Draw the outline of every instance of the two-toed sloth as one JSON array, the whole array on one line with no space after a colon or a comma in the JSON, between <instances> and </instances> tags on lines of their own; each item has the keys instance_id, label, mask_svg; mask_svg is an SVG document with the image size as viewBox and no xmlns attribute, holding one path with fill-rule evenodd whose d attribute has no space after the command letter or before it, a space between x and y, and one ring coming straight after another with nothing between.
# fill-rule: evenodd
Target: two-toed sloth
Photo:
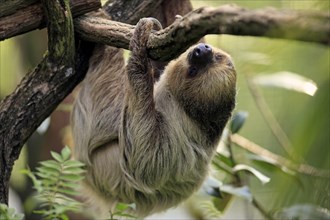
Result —
<instances>
[{"instance_id":1,"label":"two-toed sloth","mask_svg":"<svg viewBox=\"0 0 330 220\"><path fill-rule=\"evenodd\" d=\"M191 47L179 57L169 63L158 81L154 83L152 67L148 58L146 46L150 34L154 28L159 28L154 19L146 18L140 20L136 27L130 44L131 56L126 67L122 65L122 53L119 49L108 47L98 47L90 61L90 67L74 107L72 118L72 122L75 145L75 157L88 165L84 185L97 206L106 210L111 210L117 202L136 204L136 210L134 214L141 217L164 210L176 205L187 198L200 187L208 171L208 167L216 150L217 143L235 105L236 83L236 73L230 56L221 50L202 43ZM106 58L108 62L100 64Z\"/></svg>"}]
</instances>

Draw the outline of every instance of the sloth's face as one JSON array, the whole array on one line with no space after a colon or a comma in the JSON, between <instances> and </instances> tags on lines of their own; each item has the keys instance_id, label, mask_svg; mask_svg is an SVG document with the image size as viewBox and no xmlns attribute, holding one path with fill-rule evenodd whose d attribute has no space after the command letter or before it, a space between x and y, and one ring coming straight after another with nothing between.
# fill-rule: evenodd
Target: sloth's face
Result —
<instances>
[{"instance_id":1,"label":"sloth's face","mask_svg":"<svg viewBox=\"0 0 330 220\"><path fill-rule=\"evenodd\" d=\"M191 102L198 102L206 104L218 104L221 100L234 97L236 92L236 72L230 56L225 52L219 49L203 43L201 43L191 47L177 59L171 62L165 70L164 75L167 75L168 84L170 91L180 99L184 96L184 100Z\"/></svg>"},{"instance_id":2,"label":"sloth's face","mask_svg":"<svg viewBox=\"0 0 330 220\"><path fill-rule=\"evenodd\" d=\"M233 64L229 55L219 49L215 48L213 48L209 45L207 44L201 43L197 45L192 47L188 50L187 59L189 66L187 74L188 77L194 77L200 74L207 73L210 69L212 72L212 67L226 69L226 68L230 69L234 69L234 68Z\"/></svg>"}]
</instances>

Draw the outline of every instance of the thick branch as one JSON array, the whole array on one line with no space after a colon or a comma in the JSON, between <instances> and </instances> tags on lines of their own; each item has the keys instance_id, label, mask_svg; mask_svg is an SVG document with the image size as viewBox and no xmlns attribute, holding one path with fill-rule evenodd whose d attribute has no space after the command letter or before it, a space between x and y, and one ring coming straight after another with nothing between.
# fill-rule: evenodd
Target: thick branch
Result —
<instances>
[{"instance_id":1,"label":"thick branch","mask_svg":"<svg viewBox=\"0 0 330 220\"><path fill-rule=\"evenodd\" d=\"M11 95L6 97L0 104L0 153L1 157L0 162L1 179L0 184L0 202L5 203L8 201L8 184L10 175L14 162L18 157L21 149L26 140L45 118L55 109L57 104L73 89L76 84L73 76L75 75L74 68L74 56L75 50L72 19L68 1L63 0L55 1L43 0L43 2L48 19L48 35L49 43L48 47L50 52L36 68L35 70L25 76L21 83ZM65 81L72 81L69 85Z\"/></svg>"},{"instance_id":2,"label":"thick branch","mask_svg":"<svg viewBox=\"0 0 330 220\"><path fill-rule=\"evenodd\" d=\"M17 0L13 1L7 1L4 3L0 4L0 40L2 40L21 34L31 31L38 28L42 28L46 27L46 24L43 9L41 3L38 1L33 0L29 0L24 3L22 3L22 0ZM101 7L100 0L70 0L70 6L72 11L73 17L75 17L99 8Z\"/></svg>"},{"instance_id":3,"label":"thick branch","mask_svg":"<svg viewBox=\"0 0 330 220\"><path fill-rule=\"evenodd\" d=\"M3 17L14 13L19 10L19 9L24 8L38 1L39 0L3 0L2 2L1 0L0 11L0 17Z\"/></svg>"},{"instance_id":4,"label":"thick branch","mask_svg":"<svg viewBox=\"0 0 330 220\"><path fill-rule=\"evenodd\" d=\"M140 0L131 0L127 1L117 0L109 0L105 6L104 9L107 13L111 15L112 20L132 24L136 24L141 17L151 16L150 15L155 9L156 7L160 5L162 1L149 0L145 0L141 2ZM129 10L123 11L122 9L124 5L128 8L130 8L133 10ZM144 13L136 13L136 11L139 11Z\"/></svg>"},{"instance_id":5,"label":"thick branch","mask_svg":"<svg viewBox=\"0 0 330 220\"><path fill-rule=\"evenodd\" d=\"M176 56L185 50L192 44L196 42L202 37L207 34L225 34L249 36L263 36L273 38L292 39L301 41L314 42L327 45L330 45L330 15L320 12L317 14L288 11L282 11L274 9L267 9L249 10L230 5L226 5L218 8L202 8L190 13L182 18L178 18L171 26L152 35L148 45L151 58L155 60L168 60ZM75 29L83 39L90 41L128 49L128 46L134 27L129 25L94 17L85 16L75 19Z\"/></svg>"}]
</instances>

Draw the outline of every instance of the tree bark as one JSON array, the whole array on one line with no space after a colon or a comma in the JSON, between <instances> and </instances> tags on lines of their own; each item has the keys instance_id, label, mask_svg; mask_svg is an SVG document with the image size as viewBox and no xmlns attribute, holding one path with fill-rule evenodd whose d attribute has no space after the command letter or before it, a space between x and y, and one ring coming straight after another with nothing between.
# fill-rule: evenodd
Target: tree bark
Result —
<instances>
[{"instance_id":1,"label":"tree bark","mask_svg":"<svg viewBox=\"0 0 330 220\"><path fill-rule=\"evenodd\" d=\"M292 12L293 11L283 11L272 9L247 10L243 8L231 5L226 5L218 8L201 8L194 11L181 18L176 19L173 24L166 28L152 34L148 43L148 49L150 58L157 60L166 61L171 59L184 51L206 34L225 34L249 36L263 36L271 38L293 39L303 41L330 45L330 15L321 13L317 14ZM83 39L90 41L128 49L129 42L134 30L134 26L101 18L89 16L82 16L74 20L76 30L79 36Z\"/></svg>"},{"instance_id":2,"label":"tree bark","mask_svg":"<svg viewBox=\"0 0 330 220\"><path fill-rule=\"evenodd\" d=\"M0 163L1 178L0 185L0 203L8 203L8 185L10 176L14 162L18 157L22 147L26 140L45 118L53 111L56 106L54 103L59 103L74 87L77 83L74 77L75 73L75 68L74 64L75 58L74 32L72 19L68 1L53 1L43 0L43 2L48 19L48 25L49 53L37 67L34 71L26 75L20 84L12 94L4 99L0 104L0 141L1 145L0 152L1 156ZM65 78L71 84L63 83Z\"/></svg>"},{"instance_id":3,"label":"tree bark","mask_svg":"<svg viewBox=\"0 0 330 220\"><path fill-rule=\"evenodd\" d=\"M272 38L288 39L330 45L330 17L328 13L320 12L299 12L284 10L280 10L272 8L249 10L233 5L226 5L218 8L201 8L193 12L187 16L176 20L170 27L163 31L158 32L149 45L153 47L150 54L152 59L159 60L169 60L176 54L180 53L203 36L207 34L225 34L245 36L262 36ZM76 31L81 34L83 39L99 43L107 44L113 46L127 48L130 36L134 27L119 23L115 23L103 18L87 16L76 19L75 26ZM41 28L45 25L42 22L42 13L35 10L34 14L25 16L21 21L21 25L17 27L17 21L6 16L0 20L0 40L14 36L36 28ZM120 8L124 3L119 0L112 2L106 9L111 13L112 19L118 21L125 21L125 23L136 23L139 17L138 13L132 14L132 9L130 12L120 13ZM159 5L159 1L144 1L140 6L136 6L136 0L130 0L125 7L133 7L138 10L143 7L149 9L140 17L147 16L150 9ZM34 20L33 25L28 23L31 16ZM112 10L110 6L116 7ZM119 19L119 15L123 16Z\"/></svg>"},{"instance_id":4,"label":"tree bark","mask_svg":"<svg viewBox=\"0 0 330 220\"><path fill-rule=\"evenodd\" d=\"M38 28L42 28L46 27L46 22L43 9L40 1L32 0L22 0L8 1L8 0L0 4L0 41L18 35L34 30ZM73 17L76 17L90 11L95 10L101 7L100 0L71 0L70 5Z\"/></svg>"},{"instance_id":5,"label":"tree bark","mask_svg":"<svg viewBox=\"0 0 330 220\"><path fill-rule=\"evenodd\" d=\"M1 0L0 11L0 17L3 17L14 13L19 10L19 9L24 8L38 1L39 0L3 0L2 2Z\"/></svg>"},{"instance_id":6,"label":"tree bark","mask_svg":"<svg viewBox=\"0 0 330 220\"><path fill-rule=\"evenodd\" d=\"M143 1L137 0L129 0L125 1L121 0L109 0L105 6L104 9L107 13L111 15L111 19L115 21L128 23L131 24L136 24L140 18L150 16L155 9L160 5L162 1L148 0ZM122 7L131 8L131 10L122 11ZM136 13L137 11L143 13Z\"/></svg>"}]
</instances>

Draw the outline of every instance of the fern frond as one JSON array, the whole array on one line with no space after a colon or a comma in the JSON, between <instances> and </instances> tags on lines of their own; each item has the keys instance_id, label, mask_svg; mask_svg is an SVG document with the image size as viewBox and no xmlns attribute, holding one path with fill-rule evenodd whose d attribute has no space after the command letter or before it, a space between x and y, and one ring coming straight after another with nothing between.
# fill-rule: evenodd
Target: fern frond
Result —
<instances>
[{"instance_id":1,"label":"fern frond","mask_svg":"<svg viewBox=\"0 0 330 220\"><path fill-rule=\"evenodd\" d=\"M60 154L55 152L50 152L54 160L41 161L39 166L34 173L28 170L23 171L33 180L34 186L38 192L37 198L40 202L40 209L35 212L42 215L47 219L68 219L66 212L71 211L76 212L81 210L81 203L71 197L78 195L77 186L82 179L84 178L82 174L85 172L83 163L70 159L71 153L70 148L64 147Z\"/></svg>"},{"instance_id":2,"label":"fern frond","mask_svg":"<svg viewBox=\"0 0 330 220\"><path fill-rule=\"evenodd\" d=\"M6 204L0 203L0 219L3 220L22 220L24 217L24 215L20 213L16 213L16 210L13 208L9 208Z\"/></svg>"},{"instance_id":3,"label":"fern frond","mask_svg":"<svg viewBox=\"0 0 330 220\"><path fill-rule=\"evenodd\" d=\"M218 219L220 218L222 214L214 205L212 201L213 200L207 200L209 201L205 201L201 202L201 206L203 215L205 218L206 219Z\"/></svg>"}]
</instances>

